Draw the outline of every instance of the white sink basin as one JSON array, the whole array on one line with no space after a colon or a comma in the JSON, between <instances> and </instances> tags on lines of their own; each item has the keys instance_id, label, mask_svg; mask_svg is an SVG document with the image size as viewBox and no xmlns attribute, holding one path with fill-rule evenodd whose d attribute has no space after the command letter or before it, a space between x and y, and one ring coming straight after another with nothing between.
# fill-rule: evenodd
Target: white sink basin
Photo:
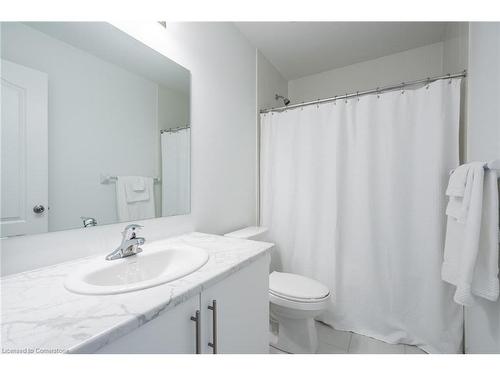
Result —
<instances>
[{"instance_id":1,"label":"white sink basin","mask_svg":"<svg viewBox=\"0 0 500 375\"><path fill-rule=\"evenodd\" d=\"M168 245L162 241L143 245L143 252L129 257L108 261L103 257L91 262L67 277L65 281L65 286L69 291L80 294L100 295L124 293L157 286L185 276L199 269L207 262L209 257L208 252L204 249L187 245Z\"/></svg>"}]
</instances>

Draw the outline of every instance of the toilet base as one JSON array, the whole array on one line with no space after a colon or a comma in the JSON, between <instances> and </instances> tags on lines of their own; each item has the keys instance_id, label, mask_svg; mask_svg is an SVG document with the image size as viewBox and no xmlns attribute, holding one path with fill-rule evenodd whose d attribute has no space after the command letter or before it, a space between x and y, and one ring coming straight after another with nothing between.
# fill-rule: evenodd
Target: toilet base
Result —
<instances>
[{"instance_id":1,"label":"toilet base","mask_svg":"<svg viewBox=\"0 0 500 375\"><path fill-rule=\"evenodd\" d=\"M317 352L318 348L318 341L314 318L302 319L294 319L281 316L279 319L279 324L277 337L276 341L271 344L274 347L285 352L297 354L313 354Z\"/></svg>"}]
</instances>

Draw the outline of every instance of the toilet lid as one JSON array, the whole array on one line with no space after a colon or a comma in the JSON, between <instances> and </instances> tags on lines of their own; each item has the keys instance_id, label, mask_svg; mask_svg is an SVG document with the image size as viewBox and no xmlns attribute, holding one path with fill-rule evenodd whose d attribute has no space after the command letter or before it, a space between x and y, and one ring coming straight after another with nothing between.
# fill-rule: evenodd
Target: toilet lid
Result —
<instances>
[{"instance_id":1,"label":"toilet lid","mask_svg":"<svg viewBox=\"0 0 500 375\"><path fill-rule=\"evenodd\" d=\"M276 272L277 271L270 273L269 282L269 288L271 293L287 298L296 299L312 300L321 299L329 295L329 289L324 285L317 281L300 275L288 273Z\"/></svg>"}]
</instances>

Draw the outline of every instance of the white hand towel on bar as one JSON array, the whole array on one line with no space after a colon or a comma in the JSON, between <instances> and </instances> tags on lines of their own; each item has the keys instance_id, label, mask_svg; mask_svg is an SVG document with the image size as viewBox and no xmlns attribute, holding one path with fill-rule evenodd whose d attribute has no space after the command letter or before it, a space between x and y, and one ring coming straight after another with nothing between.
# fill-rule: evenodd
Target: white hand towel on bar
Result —
<instances>
[{"instance_id":1,"label":"white hand towel on bar","mask_svg":"<svg viewBox=\"0 0 500 375\"><path fill-rule=\"evenodd\" d=\"M484 171L484 163L472 163L458 167L450 177L449 186L446 193L451 197L446 211L448 216L442 275L443 280L456 286L454 300L459 304L468 306L475 303L475 296L482 297L496 302L499 292L498 267L498 197L497 176L495 171Z\"/></svg>"},{"instance_id":2,"label":"white hand towel on bar","mask_svg":"<svg viewBox=\"0 0 500 375\"><path fill-rule=\"evenodd\" d=\"M137 220L151 218L155 218L155 206L153 186L154 182L152 177L124 176L118 176L116 184L117 209L118 215L118 219L120 222ZM145 187L143 191L135 191L134 187L138 181L137 178L142 178L144 182Z\"/></svg>"},{"instance_id":3,"label":"white hand towel on bar","mask_svg":"<svg viewBox=\"0 0 500 375\"><path fill-rule=\"evenodd\" d=\"M148 184L149 186L148 179L153 180L153 179L149 177L135 176L123 176L122 180L125 186L126 201L129 203L139 202L142 201L146 201L150 199L150 193L149 188L145 189ZM153 183L153 181L150 182Z\"/></svg>"},{"instance_id":4,"label":"white hand towel on bar","mask_svg":"<svg viewBox=\"0 0 500 375\"><path fill-rule=\"evenodd\" d=\"M467 216L471 195L473 173L469 173L470 169L470 164L458 166L453 172L450 177L448 186L446 191L446 195L449 196L449 201L446 210L446 215L453 217L460 223L464 223Z\"/></svg>"},{"instance_id":5,"label":"white hand towel on bar","mask_svg":"<svg viewBox=\"0 0 500 375\"><path fill-rule=\"evenodd\" d=\"M137 192L141 191L145 191L146 187L146 182L144 177L138 176L137 176L133 184L133 191Z\"/></svg>"}]
</instances>

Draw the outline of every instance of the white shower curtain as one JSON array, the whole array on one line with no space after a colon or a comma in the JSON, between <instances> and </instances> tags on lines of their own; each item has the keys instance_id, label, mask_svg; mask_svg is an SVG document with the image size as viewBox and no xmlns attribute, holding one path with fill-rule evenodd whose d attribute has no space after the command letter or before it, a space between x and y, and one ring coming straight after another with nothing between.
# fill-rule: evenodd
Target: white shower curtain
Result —
<instances>
[{"instance_id":1,"label":"white shower curtain","mask_svg":"<svg viewBox=\"0 0 500 375\"><path fill-rule=\"evenodd\" d=\"M317 279L329 287L333 296L329 309L320 319L338 329L352 331L389 342L416 345L431 353L454 353L460 351L462 332L462 309L452 301L453 289L440 278L445 228L445 190L449 170L458 166L460 79L436 81L427 87L355 98L289 110L279 113L269 113L261 115L261 225L269 227L270 240L276 243L280 264L276 266L283 271L298 273Z\"/></svg>"},{"instance_id":2,"label":"white shower curtain","mask_svg":"<svg viewBox=\"0 0 500 375\"><path fill-rule=\"evenodd\" d=\"M173 132L162 132L161 137L162 171L162 216L166 216L179 215L189 213L190 207L190 128Z\"/></svg>"}]
</instances>

